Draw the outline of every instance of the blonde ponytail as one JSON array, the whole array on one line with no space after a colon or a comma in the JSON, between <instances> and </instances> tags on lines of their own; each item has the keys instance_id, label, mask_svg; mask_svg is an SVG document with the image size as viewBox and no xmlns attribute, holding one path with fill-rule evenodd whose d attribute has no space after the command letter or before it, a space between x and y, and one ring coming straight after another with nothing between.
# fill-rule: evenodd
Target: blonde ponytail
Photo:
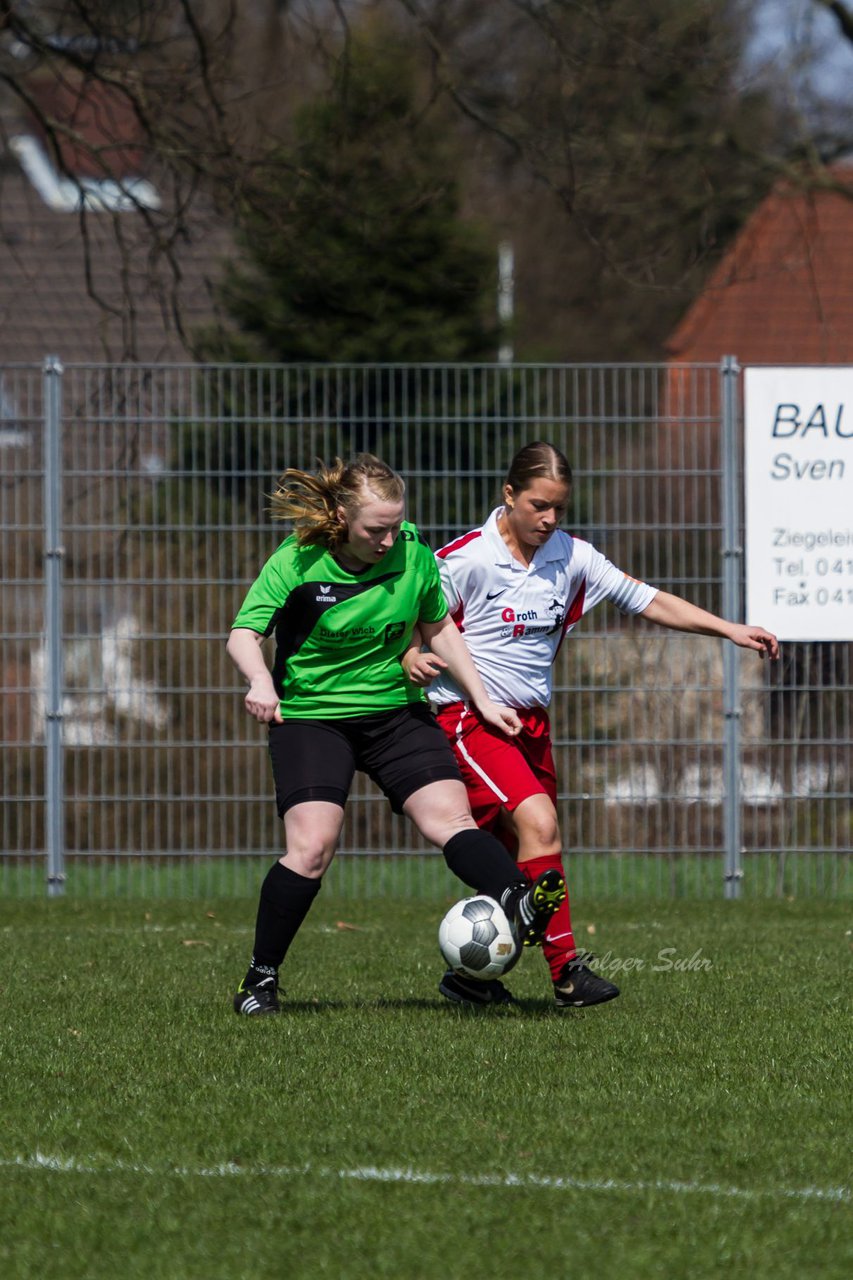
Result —
<instances>
[{"instance_id":1,"label":"blonde ponytail","mask_svg":"<svg viewBox=\"0 0 853 1280\"><path fill-rule=\"evenodd\" d=\"M381 460L373 455L364 453L348 464L337 456L330 467L321 462L315 475L292 467L284 471L271 498L269 510L274 520L292 520L299 545L319 545L333 551L347 540L347 521L352 520L367 497L372 496L386 502L401 502L406 488L402 478ZM347 520L341 521L337 508L343 508Z\"/></svg>"}]
</instances>

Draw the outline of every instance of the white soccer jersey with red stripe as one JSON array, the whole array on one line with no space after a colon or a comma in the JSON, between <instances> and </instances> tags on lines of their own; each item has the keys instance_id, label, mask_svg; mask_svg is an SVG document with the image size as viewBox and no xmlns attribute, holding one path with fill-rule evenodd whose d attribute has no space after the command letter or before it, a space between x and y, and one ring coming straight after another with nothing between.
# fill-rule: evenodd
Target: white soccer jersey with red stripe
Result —
<instances>
[{"instance_id":1,"label":"white soccer jersey with red stripe","mask_svg":"<svg viewBox=\"0 0 853 1280\"><path fill-rule=\"evenodd\" d=\"M586 613L603 600L609 600L625 614L641 613L654 599L657 589L629 577L590 544L558 529L539 549L528 568L515 559L498 531L497 520L502 508L497 508L482 527L451 542L436 553L443 587L452 617L462 633L488 693L496 703L517 707L549 707L552 689L552 664L563 638ZM428 687L429 699L440 706L466 698L458 686L445 672Z\"/></svg>"}]
</instances>

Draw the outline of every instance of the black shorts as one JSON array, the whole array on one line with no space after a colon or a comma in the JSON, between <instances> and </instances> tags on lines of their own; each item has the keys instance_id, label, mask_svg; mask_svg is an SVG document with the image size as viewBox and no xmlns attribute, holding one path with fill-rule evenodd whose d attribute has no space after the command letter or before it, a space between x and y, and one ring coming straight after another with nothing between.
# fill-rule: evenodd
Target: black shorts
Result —
<instances>
[{"instance_id":1,"label":"black shorts","mask_svg":"<svg viewBox=\"0 0 853 1280\"><path fill-rule=\"evenodd\" d=\"M448 740L427 705L416 703L405 707L362 717L330 720L293 719L270 725L269 744L279 817L300 802L321 800L345 806L355 770L362 770L383 791L395 813L402 813L405 801L416 791L435 780L462 779Z\"/></svg>"}]
</instances>

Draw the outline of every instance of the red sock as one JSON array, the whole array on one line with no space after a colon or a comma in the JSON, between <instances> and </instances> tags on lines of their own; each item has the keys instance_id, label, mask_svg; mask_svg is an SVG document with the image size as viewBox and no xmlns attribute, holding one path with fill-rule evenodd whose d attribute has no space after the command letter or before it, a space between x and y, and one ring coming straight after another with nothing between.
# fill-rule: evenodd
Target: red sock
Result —
<instances>
[{"instance_id":1,"label":"red sock","mask_svg":"<svg viewBox=\"0 0 853 1280\"><path fill-rule=\"evenodd\" d=\"M577 952L572 931L569 894L552 917L548 925L542 947L543 953L550 969L552 980L557 981L565 964L576 956ZM533 881L546 870L555 869L563 873L562 857L557 854L552 856L543 856L520 863L519 868L529 882Z\"/></svg>"}]
</instances>

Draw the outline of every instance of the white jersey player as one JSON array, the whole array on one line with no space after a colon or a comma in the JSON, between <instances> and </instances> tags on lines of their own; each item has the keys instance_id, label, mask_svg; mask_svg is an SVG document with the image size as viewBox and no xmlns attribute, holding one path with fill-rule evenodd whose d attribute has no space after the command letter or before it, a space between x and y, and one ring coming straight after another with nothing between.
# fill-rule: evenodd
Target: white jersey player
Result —
<instances>
[{"instance_id":1,"label":"white jersey player","mask_svg":"<svg viewBox=\"0 0 853 1280\"><path fill-rule=\"evenodd\" d=\"M442 584L451 615L462 633L493 701L516 708L548 707L551 702L553 661L566 635L588 611L603 600L609 600L625 613L643 613L658 591L625 575L589 543L557 529L537 548L528 566L516 559L499 530L504 507L494 510L483 527L448 544L437 553ZM440 674L430 686L429 699L439 707L462 700L464 694L447 673Z\"/></svg>"},{"instance_id":2,"label":"white jersey player","mask_svg":"<svg viewBox=\"0 0 853 1280\"><path fill-rule=\"evenodd\" d=\"M547 710L551 699L553 661L566 635L592 607L607 599L623 611L676 630L723 637L772 658L778 658L777 638L762 628L729 622L678 597L627 576L589 543L559 530L571 493L571 469L564 455L550 443L536 442L520 450L511 463L503 491L504 502L481 527L452 541L436 553L443 587L452 618L464 637L491 700L516 710L523 729L511 739L485 725L438 658L412 645L403 662L413 683L425 687L457 757L477 824L501 837L529 879L562 866L561 839L556 809L557 787ZM568 898L549 923L543 945L558 1007L581 1007L608 1001L619 994L617 987L594 974L574 944ZM500 982L478 983L447 972L438 987L448 999L470 1003L510 1002L512 998Z\"/></svg>"}]
</instances>

